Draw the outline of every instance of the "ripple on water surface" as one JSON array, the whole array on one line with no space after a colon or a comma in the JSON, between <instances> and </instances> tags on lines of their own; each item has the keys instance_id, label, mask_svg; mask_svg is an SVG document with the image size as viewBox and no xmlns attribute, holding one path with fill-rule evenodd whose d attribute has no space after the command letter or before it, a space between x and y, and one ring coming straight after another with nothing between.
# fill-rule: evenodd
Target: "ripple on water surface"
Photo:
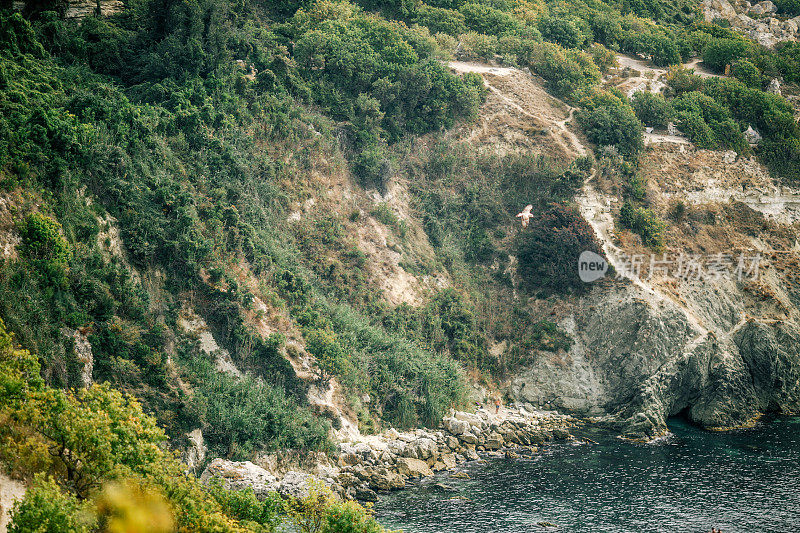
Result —
<instances>
[{"instance_id":1,"label":"ripple on water surface","mask_svg":"<svg viewBox=\"0 0 800 533\"><path fill-rule=\"evenodd\" d=\"M467 533L553 531L619 532L708 532L713 525L726 533L763 532L786 533L800 531L800 418L777 418L750 430L727 433L707 433L676 420L671 426L674 437L653 445L634 445L612 438L599 439L600 445L552 444L534 459L497 459L464 467L471 479L455 479L443 474L410 489L383 496L375 508L379 521L388 527L410 533ZM539 523L553 523L558 529L544 528Z\"/></svg>"}]
</instances>

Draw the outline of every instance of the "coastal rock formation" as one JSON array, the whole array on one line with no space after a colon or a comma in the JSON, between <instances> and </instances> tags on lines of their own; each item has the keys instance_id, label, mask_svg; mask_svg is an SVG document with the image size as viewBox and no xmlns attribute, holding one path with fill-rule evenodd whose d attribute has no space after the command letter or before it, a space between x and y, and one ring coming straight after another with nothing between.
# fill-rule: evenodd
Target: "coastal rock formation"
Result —
<instances>
[{"instance_id":1,"label":"coastal rock formation","mask_svg":"<svg viewBox=\"0 0 800 533\"><path fill-rule=\"evenodd\" d=\"M658 185L651 197L654 206L680 203L714 218L707 228L713 238L692 221L678 224L670 230L668 245L676 262L678 253L709 259L694 275L649 271L647 263L665 258L617 236L612 215L606 211L593 212L589 200L605 206L601 192L582 199L587 217L605 246L610 261L620 274L634 253L645 263L638 276L623 277L596 285L586 295L558 311L559 323L575 341L567 353L539 357L525 370L512 378L508 392L513 398L534 408L552 408L594 418L633 439L649 440L667 434L666 419L682 413L704 428L723 429L748 426L765 412L796 413L800 410L798 340L800 336L800 311L792 248L797 245L793 228L797 218L793 191L777 187L753 161L723 153L662 148L651 151L642 168ZM745 256L756 259L755 277L733 273ZM714 258L728 261L726 276L702 269L713 266ZM672 170L679 165L683 173L678 180Z\"/></svg>"},{"instance_id":2,"label":"coastal rock formation","mask_svg":"<svg viewBox=\"0 0 800 533\"><path fill-rule=\"evenodd\" d=\"M219 479L227 490L241 490L247 488L252 488L256 496L260 499L264 499L269 492L278 492L279 486L275 477L264 469L248 461L242 462L235 462L217 458L211 462L201 475L200 480L204 483L208 483L212 479Z\"/></svg>"},{"instance_id":3,"label":"coastal rock formation","mask_svg":"<svg viewBox=\"0 0 800 533\"><path fill-rule=\"evenodd\" d=\"M478 452L504 454L498 450L525 447L530 454L538 450L537 446L551 440L571 438L568 429L575 423L571 417L548 412L530 412L524 409L505 409L497 416L482 409L475 413L453 411L443 419L439 430L416 429L408 432L400 432L392 428L379 435L361 436L353 441L339 443L335 465L329 465L323 456L316 465L308 465L306 469L313 473L290 470L284 473L266 470L263 466L278 468L277 463L259 465L249 462L233 462L222 459L214 459L202 474L201 481L207 483L217 476L228 489L252 487L257 497L264 498L268 492L276 492L284 497L306 497L314 484L325 484L343 498L373 501L377 497L375 492L402 489L408 481L433 476L435 472L455 469L459 464L479 458Z\"/></svg>"},{"instance_id":4,"label":"coastal rock formation","mask_svg":"<svg viewBox=\"0 0 800 533\"><path fill-rule=\"evenodd\" d=\"M189 445L184 451L182 460L187 466L187 470L195 475L199 467L205 460L208 450L205 444L201 428L198 428L186 434Z\"/></svg>"},{"instance_id":5,"label":"coastal rock formation","mask_svg":"<svg viewBox=\"0 0 800 533\"><path fill-rule=\"evenodd\" d=\"M785 41L796 41L798 36L798 23L800 23L800 17L784 20L771 16L777 12L777 8L774 3L768 0L751 5L750 2L730 2L726 0L704 0L701 5L705 20L709 22L719 18L730 22L731 26L755 41L767 47L774 47L777 43ZM752 19L751 15L757 17Z\"/></svg>"}]
</instances>

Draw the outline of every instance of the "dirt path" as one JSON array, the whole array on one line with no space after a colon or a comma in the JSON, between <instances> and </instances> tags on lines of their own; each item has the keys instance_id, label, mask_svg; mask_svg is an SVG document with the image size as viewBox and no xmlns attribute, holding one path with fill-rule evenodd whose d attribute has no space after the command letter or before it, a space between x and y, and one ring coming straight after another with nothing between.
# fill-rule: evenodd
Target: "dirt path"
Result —
<instances>
[{"instance_id":1,"label":"dirt path","mask_svg":"<svg viewBox=\"0 0 800 533\"><path fill-rule=\"evenodd\" d=\"M481 75L485 86L492 96L484 106L479 127L473 129L467 140L477 144L495 143L489 132L494 131L495 136L503 136L497 132L508 132L512 127L519 130L516 135L526 138L530 146L522 149L531 150L546 145L541 137L537 140L530 132L535 131L542 133L556 145L560 152L559 157L574 158L588 153L578 137L568 126L574 115L575 109L550 95L545 91L541 83L528 74L518 69L509 67L496 67L478 63L453 61L449 63L451 69L459 73L473 72Z\"/></svg>"},{"instance_id":2,"label":"dirt path","mask_svg":"<svg viewBox=\"0 0 800 533\"><path fill-rule=\"evenodd\" d=\"M618 53L616 58L620 68L628 68L639 72L639 76L630 76L613 85L622 91L630 98L638 91L649 91L658 95L666 85L666 79L667 69L653 66L647 61ZM701 58L697 58L683 65L686 68L694 69L696 74L702 78L719 77L720 75L712 72L703 66Z\"/></svg>"},{"instance_id":3,"label":"dirt path","mask_svg":"<svg viewBox=\"0 0 800 533\"><path fill-rule=\"evenodd\" d=\"M0 532L4 533L7 529L9 518L9 513L12 508L14 503L24 497L26 491L26 487L22 482L13 479L0 472Z\"/></svg>"},{"instance_id":4,"label":"dirt path","mask_svg":"<svg viewBox=\"0 0 800 533\"><path fill-rule=\"evenodd\" d=\"M449 63L449 67L457 72L461 73L472 72L482 74L491 74L497 76L507 76L515 72L521 72L517 69L509 67L498 67L472 62L450 61Z\"/></svg>"},{"instance_id":5,"label":"dirt path","mask_svg":"<svg viewBox=\"0 0 800 533\"><path fill-rule=\"evenodd\" d=\"M643 133L645 145L649 144L670 143L686 145L690 145L692 143L686 138L681 136L664 134L652 133Z\"/></svg>"}]
</instances>

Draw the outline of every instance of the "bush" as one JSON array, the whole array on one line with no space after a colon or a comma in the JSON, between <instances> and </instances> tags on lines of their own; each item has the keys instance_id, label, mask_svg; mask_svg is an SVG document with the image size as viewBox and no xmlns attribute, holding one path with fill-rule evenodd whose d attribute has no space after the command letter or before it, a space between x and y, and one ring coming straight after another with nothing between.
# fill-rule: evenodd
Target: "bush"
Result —
<instances>
[{"instance_id":1,"label":"bush","mask_svg":"<svg viewBox=\"0 0 800 533\"><path fill-rule=\"evenodd\" d=\"M525 340L525 346L527 350L536 349L553 352L564 351L568 351L574 342L572 338L563 330L559 328L556 324L547 320L543 320L533 323Z\"/></svg>"},{"instance_id":2,"label":"bush","mask_svg":"<svg viewBox=\"0 0 800 533\"><path fill-rule=\"evenodd\" d=\"M382 146L377 144L366 148L354 157L352 163L353 172L358 179L361 185L366 188L375 188L382 192L391 171L391 163L385 154Z\"/></svg>"},{"instance_id":3,"label":"bush","mask_svg":"<svg viewBox=\"0 0 800 533\"><path fill-rule=\"evenodd\" d=\"M631 103L633 109L636 115L644 125L660 128L666 127L669 122L673 119L674 111L671 104L661 95L654 94L648 91L638 91L633 96Z\"/></svg>"},{"instance_id":4,"label":"bush","mask_svg":"<svg viewBox=\"0 0 800 533\"><path fill-rule=\"evenodd\" d=\"M761 88L763 84L763 80L761 72L753 63L744 59L734 63L732 70L732 75L750 88Z\"/></svg>"},{"instance_id":5,"label":"bush","mask_svg":"<svg viewBox=\"0 0 800 533\"><path fill-rule=\"evenodd\" d=\"M800 0L776 0L775 4L778 10L778 13L790 16L791 17L800 16Z\"/></svg>"},{"instance_id":6,"label":"bush","mask_svg":"<svg viewBox=\"0 0 800 533\"><path fill-rule=\"evenodd\" d=\"M636 207L627 200L620 209L620 224L630 229L641 236L643 243L647 246L656 249L661 249L663 246L663 235L666 225L650 208Z\"/></svg>"},{"instance_id":7,"label":"bush","mask_svg":"<svg viewBox=\"0 0 800 533\"><path fill-rule=\"evenodd\" d=\"M674 107L677 112L677 120L679 125L684 132L697 146L708 149L721 148L733 149L741 153L747 153L749 149L738 124L733 120L729 108L723 105L717 100L709 95L696 92L686 93L672 101Z\"/></svg>"},{"instance_id":8,"label":"bush","mask_svg":"<svg viewBox=\"0 0 800 533\"><path fill-rule=\"evenodd\" d=\"M489 36L473 32L469 32L461 36L460 41L461 49L459 55L466 59L489 61L493 59L498 50L498 39L494 36Z\"/></svg>"},{"instance_id":9,"label":"bush","mask_svg":"<svg viewBox=\"0 0 800 533\"><path fill-rule=\"evenodd\" d=\"M64 273L70 254L69 246L61 233L61 225L55 220L38 212L29 214L19 226L21 240L20 247L20 256L31 263L33 267L49 281L58 283L64 280Z\"/></svg>"},{"instance_id":10,"label":"bush","mask_svg":"<svg viewBox=\"0 0 800 533\"><path fill-rule=\"evenodd\" d=\"M548 41L556 43L567 48L580 48L586 43L587 37L576 23L572 19L559 17L545 17L539 21L538 28L543 38Z\"/></svg>"},{"instance_id":11,"label":"bush","mask_svg":"<svg viewBox=\"0 0 800 533\"><path fill-rule=\"evenodd\" d=\"M701 91L704 85L703 79L699 76L695 74L693 69L686 69L679 66L669 68L666 77L667 84L670 90L670 94L674 96L679 96L688 92Z\"/></svg>"},{"instance_id":12,"label":"bush","mask_svg":"<svg viewBox=\"0 0 800 533\"><path fill-rule=\"evenodd\" d=\"M700 115L687 112L680 112L677 116L677 121L681 130L698 148L709 149L715 149L717 146L713 131L703 119Z\"/></svg>"},{"instance_id":13,"label":"bush","mask_svg":"<svg viewBox=\"0 0 800 533\"><path fill-rule=\"evenodd\" d=\"M467 27L471 30L481 34L489 35L498 37L508 33L514 33L522 30L522 23L514 16L494 8L488 5L476 3L466 3L458 9L463 16Z\"/></svg>"},{"instance_id":14,"label":"bush","mask_svg":"<svg viewBox=\"0 0 800 533\"><path fill-rule=\"evenodd\" d=\"M309 495L303 498L289 501L286 506L287 513L296 531L300 533L381 533L385 530L376 522L371 513L354 502L342 502L325 486L318 484L311 487Z\"/></svg>"},{"instance_id":15,"label":"bush","mask_svg":"<svg viewBox=\"0 0 800 533\"><path fill-rule=\"evenodd\" d=\"M576 207L557 204L549 207L535 217L531 222L527 230L521 231L516 239L514 249L518 259L519 271L524 283L529 287L547 294L577 292L585 290L586 286L580 279L578 273L578 257L584 251L602 252L593 230L581 215Z\"/></svg>"},{"instance_id":16,"label":"bush","mask_svg":"<svg viewBox=\"0 0 800 533\"><path fill-rule=\"evenodd\" d=\"M645 32L636 31L626 36L623 42L622 48L630 53L638 54L642 56L651 58L654 64L664 67L681 63L681 56L673 37L664 35L658 32L657 28L648 28Z\"/></svg>"},{"instance_id":17,"label":"bush","mask_svg":"<svg viewBox=\"0 0 800 533\"><path fill-rule=\"evenodd\" d=\"M10 517L9 533L88 533L95 530L95 519L89 506L90 502L81 503L72 495L62 492L54 480L39 474L35 479L33 484L26 493L24 498L15 504Z\"/></svg>"},{"instance_id":18,"label":"bush","mask_svg":"<svg viewBox=\"0 0 800 533\"><path fill-rule=\"evenodd\" d=\"M644 146L642 125L633 110L628 106L614 104L599 106L593 109L582 110L577 115L590 141L600 146L613 146L623 155L631 157L638 153Z\"/></svg>"},{"instance_id":19,"label":"bush","mask_svg":"<svg viewBox=\"0 0 800 533\"><path fill-rule=\"evenodd\" d=\"M548 85L552 92L559 96L568 98L581 90L597 85L601 77L600 72L589 54L578 50L567 50L558 45L551 43L536 43L525 56L519 58L533 71L548 81Z\"/></svg>"},{"instance_id":20,"label":"bush","mask_svg":"<svg viewBox=\"0 0 800 533\"><path fill-rule=\"evenodd\" d=\"M219 479L213 478L209 485L209 493L219 504L225 514L235 519L264 525L271 529L279 525L284 503L280 496L276 493L271 493L261 500L256 497L252 488L240 490L231 490L224 488Z\"/></svg>"},{"instance_id":21,"label":"bush","mask_svg":"<svg viewBox=\"0 0 800 533\"><path fill-rule=\"evenodd\" d=\"M340 376L348 373L351 364L348 352L342 346L334 332L323 329L314 329L308 328L304 334L306 342L306 346L310 354L314 356L321 368L330 375L335 376Z\"/></svg>"},{"instance_id":22,"label":"bush","mask_svg":"<svg viewBox=\"0 0 800 533\"><path fill-rule=\"evenodd\" d=\"M416 23L429 29L431 33L443 33L455 36L458 36L466 32L466 20L464 15L458 11L436 7L424 6L417 11Z\"/></svg>"},{"instance_id":23,"label":"bush","mask_svg":"<svg viewBox=\"0 0 800 533\"><path fill-rule=\"evenodd\" d=\"M291 399L281 390L251 376L236 378L213 368L209 360L197 359L189 363L194 375L189 377L194 383L195 390L187 409L195 425L200 424L209 446L217 455L229 457L234 460L247 460L256 451L290 448L297 449L326 449L328 424Z\"/></svg>"},{"instance_id":24,"label":"bush","mask_svg":"<svg viewBox=\"0 0 800 533\"><path fill-rule=\"evenodd\" d=\"M724 39L714 39L707 45L703 51L703 61L711 68L720 72L724 71L726 65L731 65L735 62L744 58L747 52L747 45L743 40L722 38Z\"/></svg>"}]
</instances>

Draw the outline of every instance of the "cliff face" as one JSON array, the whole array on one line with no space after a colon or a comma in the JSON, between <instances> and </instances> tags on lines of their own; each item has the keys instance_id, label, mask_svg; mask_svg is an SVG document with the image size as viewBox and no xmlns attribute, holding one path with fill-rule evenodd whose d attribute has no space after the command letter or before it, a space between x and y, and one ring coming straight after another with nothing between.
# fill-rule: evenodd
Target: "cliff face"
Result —
<instances>
[{"instance_id":1,"label":"cliff face","mask_svg":"<svg viewBox=\"0 0 800 533\"><path fill-rule=\"evenodd\" d=\"M724 155L670 144L651 147L642 165L645 172L652 172L649 193L652 205L660 206L669 222L666 247L659 254L645 249L627 232L595 222L600 240L606 240L610 262L623 274L631 274L628 261L638 256L643 265L639 275L603 281L561 313L561 323L576 341L568 353L557 359L544 357L511 380L509 390L514 398L537 405L546 404L584 415L593 416L634 438L650 439L665 434L667 417L685 412L691 420L706 428L730 428L746 425L765 412L796 413L800 407L797 290L794 271L796 248L791 200L765 215L750 208L740 196L747 194L758 200L750 202L757 210L783 195L794 198L794 191L778 190L757 163L748 160L727 164ZM678 272L682 254L684 262L694 255L702 270ZM677 202L691 213L683 220L668 219ZM598 190L592 198L604 205L613 204L614 198ZM743 259L751 272L736 271ZM650 269L650 261L665 261L659 268ZM712 212L711 223L697 221ZM743 218L757 222L757 228L743 222ZM720 195L702 195L717 188ZM715 261L726 266L715 272ZM589 215L602 218L602 210Z\"/></svg>"},{"instance_id":2,"label":"cliff face","mask_svg":"<svg viewBox=\"0 0 800 533\"><path fill-rule=\"evenodd\" d=\"M699 301L722 312L708 330L700 329L672 302L644 296L637 287L599 288L577 304L570 319L577 342L559 365L543 359L514 379L510 387L515 398L538 405L550 401L556 407L585 415L596 416L634 438L652 438L665 434L666 418L685 411L691 420L707 428L728 428L746 425L765 411L797 412L800 407L798 336L797 323L765 323L751 317L734 324L732 319L745 311L732 299L738 294L729 286L697 294Z\"/></svg>"}]
</instances>

